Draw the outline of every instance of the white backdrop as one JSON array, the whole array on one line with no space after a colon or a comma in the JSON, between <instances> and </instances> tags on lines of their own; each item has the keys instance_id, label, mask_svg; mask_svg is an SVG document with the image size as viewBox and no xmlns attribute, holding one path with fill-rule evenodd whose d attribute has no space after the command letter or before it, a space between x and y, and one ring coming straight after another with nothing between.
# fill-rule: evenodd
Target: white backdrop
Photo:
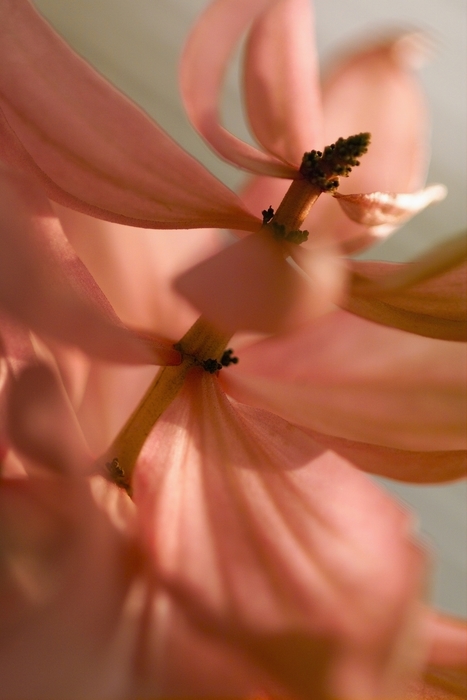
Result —
<instances>
[{"instance_id":1,"label":"white backdrop","mask_svg":"<svg viewBox=\"0 0 467 700\"><path fill-rule=\"evenodd\" d=\"M419 215L378 251L378 257L396 260L407 259L439 240L466 228L465 196L467 188L466 163L466 95L467 91L466 0L315 0L318 46L324 62L338 50L377 30L396 28L421 29L431 38L434 50L432 60L421 72L432 113L433 137L429 182L444 182L449 188L448 199ZM71 45L115 84L137 102L188 150L233 188L240 182L241 175L217 159L204 145L190 127L183 113L177 91L177 69L179 53L189 28L207 0L35 0L37 6ZM440 487L410 487L384 482L387 486L418 510L422 530L435 558L433 598L444 609L465 615L467 611L466 580L467 558L466 482ZM246 137L238 95L236 76L231 74L225 96L225 112L228 125L242 137Z\"/></svg>"}]
</instances>

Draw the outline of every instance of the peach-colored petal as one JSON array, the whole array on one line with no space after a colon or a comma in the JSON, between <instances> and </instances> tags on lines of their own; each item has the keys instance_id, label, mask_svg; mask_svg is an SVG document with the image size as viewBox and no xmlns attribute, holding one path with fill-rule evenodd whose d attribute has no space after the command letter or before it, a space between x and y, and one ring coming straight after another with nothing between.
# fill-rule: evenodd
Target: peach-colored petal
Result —
<instances>
[{"instance_id":1,"label":"peach-colored petal","mask_svg":"<svg viewBox=\"0 0 467 700\"><path fill-rule=\"evenodd\" d=\"M396 194L384 192L374 192L367 194L350 194L344 195L338 192L333 195L345 213L350 219L366 226L375 227L383 225L399 225L434 202L442 201L448 192L443 185L436 184L421 190L407 194Z\"/></svg>"},{"instance_id":2,"label":"peach-colored petal","mask_svg":"<svg viewBox=\"0 0 467 700\"><path fill-rule=\"evenodd\" d=\"M221 126L219 112L220 95L224 76L230 56L250 22L256 19L263 11L273 4L276 0L217 0L210 4L197 21L187 41L182 58L180 76L181 92L188 115L193 125L206 140L211 147L224 159L250 171L284 177L293 177L297 170L273 156L262 152L237 138Z\"/></svg>"},{"instance_id":3,"label":"peach-colored petal","mask_svg":"<svg viewBox=\"0 0 467 700\"><path fill-rule=\"evenodd\" d=\"M313 40L311 6L308 0L281 0L269 7L256 21L250 31L246 48L244 74L246 103L249 122L256 137L265 149L282 160L292 163L298 168L306 151L323 148L323 133L322 114L316 50Z\"/></svg>"},{"instance_id":4,"label":"peach-colored petal","mask_svg":"<svg viewBox=\"0 0 467 700\"><path fill-rule=\"evenodd\" d=\"M418 451L398 449L341 438L308 430L311 437L324 447L333 451L363 471L399 481L411 483L432 484L446 482L462 478L467 475L467 454L466 450L450 451Z\"/></svg>"},{"instance_id":5,"label":"peach-colored petal","mask_svg":"<svg viewBox=\"0 0 467 700\"><path fill-rule=\"evenodd\" d=\"M178 341L195 321L198 314L185 300L172 289L172 283L176 276L203 259L217 252L226 240L216 229L199 229L195 231L164 231L136 229L90 217L55 204L55 210L59 217L67 237L110 301L120 318L131 327L143 327L168 338Z\"/></svg>"},{"instance_id":6,"label":"peach-colored petal","mask_svg":"<svg viewBox=\"0 0 467 700\"><path fill-rule=\"evenodd\" d=\"M420 84L413 70L417 53L423 51L420 35L407 34L394 37L361 49L341 60L323 81L323 105L325 121L325 143L333 143L337 138L364 131L371 133L371 143L368 151L361 160L361 165L353 170L348 180L341 178L340 192L344 194L355 192L414 192L424 185L428 154L428 114ZM348 252L367 246L385 233L381 230L374 232L366 230L359 224L350 221L329 197L321 197L303 226L312 232L321 230L325 224L337 239L353 243Z\"/></svg>"},{"instance_id":7,"label":"peach-colored petal","mask_svg":"<svg viewBox=\"0 0 467 700\"><path fill-rule=\"evenodd\" d=\"M229 402L219 389L215 378L195 368L180 393L156 425L143 451L135 473L134 493L144 535L162 576L198 592L225 638L242 647L251 660L263 665L281 684L298 697L375 697L403 675L421 662L414 637L408 631L414 621L411 601L416 594L420 569L420 553L413 549L406 515L372 483L342 459L324 450L301 430L266 412ZM324 662L329 673L309 674L319 661ZM404 664L395 657L398 642L404 648ZM198 622L210 626L209 618Z\"/></svg>"},{"instance_id":8,"label":"peach-colored petal","mask_svg":"<svg viewBox=\"0 0 467 700\"><path fill-rule=\"evenodd\" d=\"M464 237L460 237L439 246L412 263L400 264L363 261L350 261L352 274L348 297L342 304L347 310L374 321L430 337L461 341L467 340L467 264L462 263L467 251Z\"/></svg>"},{"instance_id":9,"label":"peach-colored petal","mask_svg":"<svg viewBox=\"0 0 467 700\"><path fill-rule=\"evenodd\" d=\"M420 451L459 450L466 448L466 377L465 348L459 343L430 339L375 324L339 310L287 336L265 340L239 352L239 365L225 371L223 382L235 398L272 411L292 422L323 433L358 441L401 449Z\"/></svg>"},{"instance_id":10,"label":"peach-colored petal","mask_svg":"<svg viewBox=\"0 0 467 700\"><path fill-rule=\"evenodd\" d=\"M0 302L3 309L34 330L78 346L88 353L111 361L137 363L178 363L179 355L170 344L156 338L150 338L143 342L123 326L106 298L67 240L45 196L32 180L20 173L1 168L0 209L2 213L2 227L0 266Z\"/></svg>"},{"instance_id":11,"label":"peach-colored petal","mask_svg":"<svg viewBox=\"0 0 467 700\"><path fill-rule=\"evenodd\" d=\"M302 275L286 261L284 250L280 242L274 240L268 231L263 230L239 241L181 275L175 282L175 289L184 296L213 323L222 329L232 333L239 330L250 330L270 333L293 328L323 313L339 293L340 270L336 268L336 281L325 276L319 283L319 271L310 267L311 276ZM331 250L317 246L316 259L322 262L324 258L334 260Z\"/></svg>"},{"instance_id":12,"label":"peach-colored petal","mask_svg":"<svg viewBox=\"0 0 467 700\"><path fill-rule=\"evenodd\" d=\"M98 217L137 226L153 228L180 228L210 226L228 226L256 230L258 221L243 209L237 197L180 148L149 118L101 77L62 41L26 0L2 0L0 7L0 60L3 67L0 85L0 155L9 162L28 171L38 178L51 198L65 205Z\"/></svg>"}]
</instances>

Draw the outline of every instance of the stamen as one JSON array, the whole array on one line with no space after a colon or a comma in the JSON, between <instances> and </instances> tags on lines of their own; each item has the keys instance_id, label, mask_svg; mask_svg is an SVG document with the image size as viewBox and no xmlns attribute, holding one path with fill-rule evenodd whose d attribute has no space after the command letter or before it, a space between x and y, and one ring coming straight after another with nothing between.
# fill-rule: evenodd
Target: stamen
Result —
<instances>
[{"instance_id":1,"label":"stamen","mask_svg":"<svg viewBox=\"0 0 467 700\"><path fill-rule=\"evenodd\" d=\"M271 220L274 216L274 210L271 205L270 205L268 209L262 211L263 223L264 225L270 222Z\"/></svg>"},{"instance_id":2,"label":"stamen","mask_svg":"<svg viewBox=\"0 0 467 700\"><path fill-rule=\"evenodd\" d=\"M353 167L359 166L358 157L367 152L370 139L370 133L361 133L347 138L340 138L333 144L326 146L323 153L315 150L305 153L300 168L300 172L308 182L318 187L324 192L330 192L336 190L339 185L339 177L348 177Z\"/></svg>"}]
</instances>

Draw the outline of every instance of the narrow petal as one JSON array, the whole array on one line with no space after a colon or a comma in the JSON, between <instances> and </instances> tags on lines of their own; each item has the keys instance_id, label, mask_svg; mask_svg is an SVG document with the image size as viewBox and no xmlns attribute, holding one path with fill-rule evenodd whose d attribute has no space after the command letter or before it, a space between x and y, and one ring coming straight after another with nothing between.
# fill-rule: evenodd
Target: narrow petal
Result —
<instances>
[{"instance_id":1,"label":"narrow petal","mask_svg":"<svg viewBox=\"0 0 467 700\"><path fill-rule=\"evenodd\" d=\"M373 192L369 194L350 194L344 195L337 192L333 195L347 216L352 220L363 225L374 227L384 225L399 225L434 202L442 201L448 192L443 185L437 184L409 194L398 194L379 192Z\"/></svg>"},{"instance_id":2,"label":"narrow petal","mask_svg":"<svg viewBox=\"0 0 467 700\"><path fill-rule=\"evenodd\" d=\"M317 244L314 258L307 257L304 264L311 276L303 275L291 266L285 259L286 253L280 243L274 240L267 231L263 230L239 241L181 275L175 282L175 289L184 296L215 325L227 331L250 330L269 333L291 329L327 311L331 303L340 297L341 268L334 266L335 258L332 249ZM331 265L333 273L330 280L325 273L329 271L328 261ZM325 265L320 269L319 263L324 261Z\"/></svg>"},{"instance_id":3,"label":"narrow petal","mask_svg":"<svg viewBox=\"0 0 467 700\"><path fill-rule=\"evenodd\" d=\"M230 394L240 400L272 411L292 422L323 433L361 442L414 451L462 450L466 448L466 376L465 349L461 344L425 338L372 323L339 310L282 338L271 338L255 344L239 353L239 363L234 369L225 371L223 380Z\"/></svg>"},{"instance_id":4,"label":"narrow petal","mask_svg":"<svg viewBox=\"0 0 467 700\"><path fill-rule=\"evenodd\" d=\"M144 449L135 474L134 494L145 538L161 576L197 593L210 615L201 614L194 622L242 649L247 658L259 664L289 692L298 697L379 697L405 673L392 656L398 642L404 647L404 661L413 673L420 660L412 654L415 635L407 648L408 621L417 589L421 560L410 539L407 516L365 476L350 467L346 461L323 449L301 430L266 412L229 402L219 389L215 378L195 368L182 391L156 425Z\"/></svg>"},{"instance_id":5,"label":"narrow petal","mask_svg":"<svg viewBox=\"0 0 467 700\"><path fill-rule=\"evenodd\" d=\"M170 344L156 338L149 338L142 342L121 323L104 295L69 243L44 194L29 177L1 168L0 208L1 212L0 301L2 308L33 330L78 346L89 354L111 361L137 363L178 363L179 356Z\"/></svg>"},{"instance_id":6,"label":"narrow petal","mask_svg":"<svg viewBox=\"0 0 467 700\"><path fill-rule=\"evenodd\" d=\"M355 192L402 192L409 193L419 190L424 184L427 166L429 137L428 112L420 83L414 69L424 50L422 37L416 34L402 34L362 48L339 61L323 82L323 104L325 120L325 143L333 143L337 138L364 131L371 133L371 144L359 167L354 169L348 180L341 179L340 192L344 194ZM350 252L364 248L392 231L393 227L372 231L348 219L329 197L321 197L311 213L305 226L312 234L326 225L337 239L346 241Z\"/></svg>"},{"instance_id":7,"label":"narrow petal","mask_svg":"<svg viewBox=\"0 0 467 700\"><path fill-rule=\"evenodd\" d=\"M188 228L210 226L257 229L258 220L246 212L237 197L180 148L153 122L126 98L117 91L71 50L36 12L27 0L2 0L0 7L0 60L3 67L0 85L0 155L9 162L31 173L39 179L51 199L94 216L135 226L154 228Z\"/></svg>"},{"instance_id":8,"label":"narrow petal","mask_svg":"<svg viewBox=\"0 0 467 700\"><path fill-rule=\"evenodd\" d=\"M257 19L250 31L246 48L244 76L245 94L248 117L254 134L264 148L282 160L292 163L298 168L306 151L322 148L324 139L317 55L313 37L311 6L308 0L282 0L272 5Z\"/></svg>"},{"instance_id":9,"label":"narrow petal","mask_svg":"<svg viewBox=\"0 0 467 700\"><path fill-rule=\"evenodd\" d=\"M379 323L422 335L448 340L467 341L467 266L465 260L467 248L464 236L447 241L412 263L404 264L384 263L364 261L350 261L353 272L348 297L342 305L351 312Z\"/></svg>"},{"instance_id":10,"label":"narrow petal","mask_svg":"<svg viewBox=\"0 0 467 700\"><path fill-rule=\"evenodd\" d=\"M229 58L250 22L256 19L263 11L273 4L276 0L258 0L253 3L249 0L217 0L209 4L205 12L197 21L187 41L181 62L180 81L182 95L187 113L193 125L219 155L227 161L252 172L273 175L281 177L294 177L297 169L273 156L262 152L237 138L223 128L220 122L219 107L222 85Z\"/></svg>"}]
</instances>

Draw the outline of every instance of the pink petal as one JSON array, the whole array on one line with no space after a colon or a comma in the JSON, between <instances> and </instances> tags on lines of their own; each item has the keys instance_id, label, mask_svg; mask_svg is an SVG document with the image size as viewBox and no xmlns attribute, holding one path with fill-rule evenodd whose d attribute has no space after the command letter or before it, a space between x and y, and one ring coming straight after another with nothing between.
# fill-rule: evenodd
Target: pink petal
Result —
<instances>
[{"instance_id":1,"label":"pink petal","mask_svg":"<svg viewBox=\"0 0 467 700\"><path fill-rule=\"evenodd\" d=\"M193 125L219 155L226 160L249 171L291 178L296 174L296 169L271 155L264 153L235 137L220 125L219 106L222 85L229 58L250 22L255 20L266 9L273 4L275 0L257 0L253 3L249 0L218 0L209 5L194 27L189 37L182 57L180 77L180 86L186 110Z\"/></svg>"},{"instance_id":2,"label":"pink petal","mask_svg":"<svg viewBox=\"0 0 467 700\"><path fill-rule=\"evenodd\" d=\"M331 436L313 431L308 431L312 438L324 447L332 450L358 468L368 473L409 483L432 484L446 482L462 478L467 475L467 454L466 450L450 451L418 451L399 449Z\"/></svg>"},{"instance_id":3,"label":"pink petal","mask_svg":"<svg viewBox=\"0 0 467 700\"><path fill-rule=\"evenodd\" d=\"M42 465L61 473L65 469L75 472L90 470L91 459L81 434L75 417L64 393L59 387L50 369L42 365L27 368L15 382L11 391L8 420L10 437L20 452Z\"/></svg>"},{"instance_id":4,"label":"pink petal","mask_svg":"<svg viewBox=\"0 0 467 700\"><path fill-rule=\"evenodd\" d=\"M414 59L423 49L419 35L410 34L398 36L361 49L340 61L323 83L323 103L325 119L325 143L332 143L339 137L364 131L371 133L371 143L367 154L362 157L360 167L354 169L348 179L341 179L340 193L365 192L411 192L419 190L424 184L428 154L428 114L419 81L414 72ZM330 198L321 197L305 225L311 234L322 229L325 224L336 238L353 243L353 250L369 245L374 239L383 236L383 231L375 232L371 238L361 225L350 223Z\"/></svg>"},{"instance_id":5,"label":"pink petal","mask_svg":"<svg viewBox=\"0 0 467 700\"><path fill-rule=\"evenodd\" d=\"M25 0L2 0L0 7L0 59L2 66L0 113L0 155L9 162L31 173L40 180L49 197L65 205L97 217L141 227L158 228L186 228L208 226L235 227L257 230L258 220L243 209L237 197L173 142L156 124L102 78L67 46Z\"/></svg>"},{"instance_id":6,"label":"pink petal","mask_svg":"<svg viewBox=\"0 0 467 700\"><path fill-rule=\"evenodd\" d=\"M286 253L280 242L273 239L268 231L262 230L241 240L181 275L175 282L175 289L184 296L213 323L225 331L250 330L269 333L293 328L323 313L340 295L341 269L334 266L335 258L333 248L317 243L314 257L307 257L304 263L311 277L301 274L291 267L285 259ZM331 276L326 275L331 270Z\"/></svg>"},{"instance_id":7,"label":"pink petal","mask_svg":"<svg viewBox=\"0 0 467 700\"><path fill-rule=\"evenodd\" d=\"M373 192L369 194L352 194L344 195L337 192L333 195L347 216L352 220L367 226L375 227L383 225L399 225L434 202L442 201L447 193L446 187L438 184L409 194L398 194L379 192Z\"/></svg>"},{"instance_id":8,"label":"pink petal","mask_svg":"<svg viewBox=\"0 0 467 700\"><path fill-rule=\"evenodd\" d=\"M292 422L319 432L361 442L414 451L460 450L466 448L466 397L465 388L466 376L465 349L461 344L425 338L372 323L339 310L285 337L267 339L243 350L239 355L240 362L234 369L225 371L223 380L230 394L242 401L274 412Z\"/></svg>"},{"instance_id":9,"label":"pink petal","mask_svg":"<svg viewBox=\"0 0 467 700\"><path fill-rule=\"evenodd\" d=\"M387 682L400 681L404 672L397 664L391 666L396 645L405 647L420 571L420 554L409 540L407 516L382 492L344 460L324 450L299 429L266 412L227 401L213 377L196 368L189 377L184 388L154 428L135 472L135 496L144 536L163 579L176 582L181 590L193 590L204 604L195 624L243 649L247 658L263 666L293 697L376 697L388 690ZM404 658L412 672L418 662L407 653ZM322 664L317 675L309 672ZM196 617L197 606L187 614Z\"/></svg>"},{"instance_id":10,"label":"pink petal","mask_svg":"<svg viewBox=\"0 0 467 700\"><path fill-rule=\"evenodd\" d=\"M451 668L461 667L467 665L467 624L465 620L460 620L433 610L428 610L426 624L426 633L430 643L429 652L429 664Z\"/></svg>"},{"instance_id":11,"label":"pink petal","mask_svg":"<svg viewBox=\"0 0 467 700\"><path fill-rule=\"evenodd\" d=\"M67 237L110 301L121 319L132 327L143 327L165 337L178 341L195 321L198 315L190 305L171 288L174 278L196 263L218 251L224 243L225 238L215 229L200 229L194 232L179 230L175 232L136 229L118 224L102 221L56 205L55 210L59 217Z\"/></svg>"},{"instance_id":12,"label":"pink petal","mask_svg":"<svg viewBox=\"0 0 467 700\"><path fill-rule=\"evenodd\" d=\"M449 340L467 341L467 264L460 264L460 259L465 256L465 241L460 238L443 244L414 262L408 264L376 263L365 261L351 261L351 267L354 271L349 292L349 297L342 305L351 312L377 322L421 335Z\"/></svg>"},{"instance_id":13,"label":"pink petal","mask_svg":"<svg viewBox=\"0 0 467 700\"><path fill-rule=\"evenodd\" d=\"M7 312L35 331L58 338L64 342L77 345L90 354L111 361L137 363L178 363L179 355L170 344L156 338L150 338L142 342L123 326L104 295L67 240L45 196L29 178L2 168L0 172L2 187L0 193L0 209L2 213L2 226L0 266L0 303Z\"/></svg>"},{"instance_id":14,"label":"pink petal","mask_svg":"<svg viewBox=\"0 0 467 700\"><path fill-rule=\"evenodd\" d=\"M313 40L311 7L308 0L282 0L271 5L255 22L249 34L245 58L245 96L249 121L256 137L264 148L282 160L293 164L298 168L306 151L323 148L323 127L317 57Z\"/></svg>"}]
</instances>

